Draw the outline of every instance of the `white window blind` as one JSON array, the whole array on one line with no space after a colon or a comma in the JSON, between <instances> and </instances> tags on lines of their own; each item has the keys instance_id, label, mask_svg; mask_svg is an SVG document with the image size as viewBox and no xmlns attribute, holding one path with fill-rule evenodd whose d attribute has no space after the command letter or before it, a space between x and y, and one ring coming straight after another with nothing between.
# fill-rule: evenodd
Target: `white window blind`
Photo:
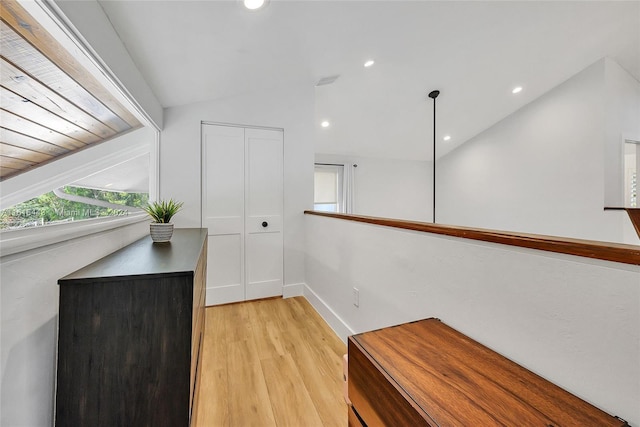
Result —
<instances>
[{"instance_id":1,"label":"white window blind","mask_svg":"<svg viewBox=\"0 0 640 427\"><path fill-rule=\"evenodd\" d=\"M339 164L316 164L314 176L314 209L327 212L344 212L344 191L343 187L344 183L344 166Z\"/></svg>"},{"instance_id":2,"label":"white window blind","mask_svg":"<svg viewBox=\"0 0 640 427\"><path fill-rule=\"evenodd\" d=\"M321 171L315 170L314 183L315 188L314 195L314 203L319 204L338 204L338 175L336 171L320 170Z\"/></svg>"}]
</instances>

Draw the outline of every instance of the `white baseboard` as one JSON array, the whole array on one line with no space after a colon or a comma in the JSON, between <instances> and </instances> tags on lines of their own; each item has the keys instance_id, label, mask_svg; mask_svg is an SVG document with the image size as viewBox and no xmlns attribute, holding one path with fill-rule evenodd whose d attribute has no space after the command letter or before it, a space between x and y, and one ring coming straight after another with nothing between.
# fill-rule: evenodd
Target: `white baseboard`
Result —
<instances>
[{"instance_id":1,"label":"white baseboard","mask_svg":"<svg viewBox=\"0 0 640 427\"><path fill-rule=\"evenodd\" d=\"M305 283L304 288L304 296L314 308L329 325L340 338L346 343L348 336L356 333L307 285Z\"/></svg>"},{"instance_id":2,"label":"white baseboard","mask_svg":"<svg viewBox=\"0 0 640 427\"><path fill-rule=\"evenodd\" d=\"M206 288L206 306L212 306L244 301L244 289L241 285L237 284L233 285Z\"/></svg>"},{"instance_id":3,"label":"white baseboard","mask_svg":"<svg viewBox=\"0 0 640 427\"><path fill-rule=\"evenodd\" d=\"M296 284L292 284L284 285L283 288L283 292L282 294L283 298L290 298L292 297L303 296L304 294L305 283L298 283Z\"/></svg>"}]
</instances>

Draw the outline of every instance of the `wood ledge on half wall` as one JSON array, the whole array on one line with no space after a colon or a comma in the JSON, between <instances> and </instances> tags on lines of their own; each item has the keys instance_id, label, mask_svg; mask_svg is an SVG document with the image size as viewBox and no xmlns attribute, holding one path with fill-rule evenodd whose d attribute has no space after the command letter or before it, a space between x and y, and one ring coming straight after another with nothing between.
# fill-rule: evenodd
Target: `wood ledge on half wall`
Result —
<instances>
[{"instance_id":1,"label":"wood ledge on half wall","mask_svg":"<svg viewBox=\"0 0 640 427\"><path fill-rule=\"evenodd\" d=\"M334 213L306 210L304 214L321 216L396 228L430 233L495 243L578 256L634 265L640 265L640 246L561 237L510 232L421 222L350 214Z\"/></svg>"}]
</instances>

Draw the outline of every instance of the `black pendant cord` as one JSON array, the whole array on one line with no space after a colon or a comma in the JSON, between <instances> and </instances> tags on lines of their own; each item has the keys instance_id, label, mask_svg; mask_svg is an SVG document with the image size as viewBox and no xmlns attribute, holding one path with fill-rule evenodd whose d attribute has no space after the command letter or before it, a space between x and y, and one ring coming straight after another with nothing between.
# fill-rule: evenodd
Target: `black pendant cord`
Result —
<instances>
[{"instance_id":1,"label":"black pendant cord","mask_svg":"<svg viewBox=\"0 0 640 427\"><path fill-rule=\"evenodd\" d=\"M428 94L429 97L433 99L433 221L434 225L436 222L436 99L440 92L441 91L435 90Z\"/></svg>"}]
</instances>

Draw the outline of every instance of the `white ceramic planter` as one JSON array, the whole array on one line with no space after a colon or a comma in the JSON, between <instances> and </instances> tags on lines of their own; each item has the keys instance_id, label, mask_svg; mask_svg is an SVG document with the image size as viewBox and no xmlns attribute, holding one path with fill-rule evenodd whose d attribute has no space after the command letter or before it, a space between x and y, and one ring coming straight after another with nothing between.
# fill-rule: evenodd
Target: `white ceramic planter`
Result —
<instances>
[{"instance_id":1,"label":"white ceramic planter","mask_svg":"<svg viewBox=\"0 0 640 427\"><path fill-rule=\"evenodd\" d=\"M173 232L174 224L170 223L150 223L150 234L154 243L158 243L167 242L171 239Z\"/></svg>"}]
</instances>

